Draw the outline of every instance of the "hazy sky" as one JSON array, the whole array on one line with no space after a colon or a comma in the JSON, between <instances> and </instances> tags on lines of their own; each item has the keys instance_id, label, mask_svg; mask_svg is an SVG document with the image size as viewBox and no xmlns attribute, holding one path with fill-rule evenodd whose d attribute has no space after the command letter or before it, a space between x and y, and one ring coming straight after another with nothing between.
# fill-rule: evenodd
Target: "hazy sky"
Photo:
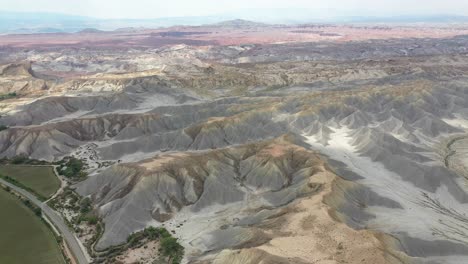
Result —
<instances>
[{"instance_id":1,"label":"hazy sky","mask_svg":"<svg viewBox=\"0 0 468 264\"><path fill-rule=\"evenodd\" d=\"M446 14L468 15L468 0L0 0L0 9L6 11L40 11L82 15L103 18L150 18L184 16L199 16L224 14L246 9L269 8L267 9L286 8L292 9L299 8L305 10L309 9L325 17L341 16L345 15L383 16L411 15Z\"/></svg>"}]
</instances>

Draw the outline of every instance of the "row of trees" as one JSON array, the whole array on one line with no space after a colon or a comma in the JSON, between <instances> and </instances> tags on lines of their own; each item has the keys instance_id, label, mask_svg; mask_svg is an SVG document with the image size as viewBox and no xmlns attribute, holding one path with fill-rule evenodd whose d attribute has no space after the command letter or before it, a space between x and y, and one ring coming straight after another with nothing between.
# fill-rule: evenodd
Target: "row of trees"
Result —
<instances>
[{"instance_id":1,"label":"row of trees","mask_svg":"<svg viewBox=\"0 0 468 264\"><path fill-rule=\"evenodd\" d=\"M0 96L0 100L4 100L9 99L16 97L17 97L17 93L15 92L10 92L12 93L2 94Z\"/></svg>"},{"instance_id":2,"label":"row of trees","mask_svg":"<svg viewBox=\"0 0 468 264\"><path fill-rule=\"evenodd\" d=\"M12 192L11 188L7 186L4 186L2 185L5 191L11 193L16 196L22 201L25 206L31 209L34 213L36 215L40 217L42 216L42 209L33 204L30 200Z\"/></svg>"}]
</instances>

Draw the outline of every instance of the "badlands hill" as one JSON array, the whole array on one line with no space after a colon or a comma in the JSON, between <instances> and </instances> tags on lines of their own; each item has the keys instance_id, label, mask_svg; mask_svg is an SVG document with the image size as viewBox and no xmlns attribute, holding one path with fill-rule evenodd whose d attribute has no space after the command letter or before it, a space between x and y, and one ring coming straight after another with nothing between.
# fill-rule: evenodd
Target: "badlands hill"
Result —
<instances>
[{"instance_id":1,"label":"badlands hill","mask_svg":"<svg viewBox=\"0 0 468 264\"><path fill-rule=\"evenodd\" d=\"M468 196L466 158L468 131L468 65L466 28L365 27L324 25L274 26L233 21L224 24L126 32L82 32L77 34L29 36L0 36L4 43L0 71L1 93L16 93L15 97L0 101L0 124L9 127L0 132L0 157L11 158L20 155L53 162L70 155L82 159L87 165L89 177L72 185L78 195L91 198L93 208L102 219L105 229L92 250L99 251L124 243L131 234L149 226L166 227L186 248L183 263L466 263L468 259ZM85 39L92 39L93 43L82 44Z\"/></svg>"}]
</instances>

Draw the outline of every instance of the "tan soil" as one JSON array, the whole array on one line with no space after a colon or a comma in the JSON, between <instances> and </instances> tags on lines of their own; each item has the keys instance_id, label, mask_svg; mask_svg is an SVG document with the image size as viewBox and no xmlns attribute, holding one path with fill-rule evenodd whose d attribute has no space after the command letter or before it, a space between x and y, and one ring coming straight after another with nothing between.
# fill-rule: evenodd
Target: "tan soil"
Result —
<instances>
[{"instance_id":1,"label":"tan soil","mask_svg":"<svg viewBox=\"0 0 468 264\"><path fill-rule=\"evenodd\" d=\"M328 264L349 263L347 264L368 263L376 264L387 263L410 263L409 257L404 254L393 249L393 239L387 235L367 230L355 230L338 221L332 216L334 211L323 202L327 195L333 195L332 188L336 181L344 181L332 173L323 169L323 171L315 174L310 179L310 184L322 186L321 190L317 193L292 204L286 209L288 212L275 220L273 225L269 225L266 231L272 233L275 237L266 244L253 248L238 250L225 250L216 256L214 263L232 264L243 263L307 263Z\"/></svg>"}]
</instances>

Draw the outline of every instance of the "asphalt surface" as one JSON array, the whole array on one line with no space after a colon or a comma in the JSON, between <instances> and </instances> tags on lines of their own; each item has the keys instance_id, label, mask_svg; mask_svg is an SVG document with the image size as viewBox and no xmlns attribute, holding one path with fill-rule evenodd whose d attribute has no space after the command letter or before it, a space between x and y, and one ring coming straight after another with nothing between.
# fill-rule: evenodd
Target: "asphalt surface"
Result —
<instances>
[{"instance_id":1,"label":"asphalt surface","mask_svg":"<svg viewBox=\"0 0 468 264\"><path fill-rule=\"evenodd\" d=\"M34 204L42 209L42 213L47 216L47 217L54 225L58 229L78 263L79 264L87 264L91 262L89 262L83 249L81 248L77 238L69 229L62 217L46 204L37 199L34 195L0 178L0 183L11 188L28 199Z\"/></svg>"}]
</instances>

